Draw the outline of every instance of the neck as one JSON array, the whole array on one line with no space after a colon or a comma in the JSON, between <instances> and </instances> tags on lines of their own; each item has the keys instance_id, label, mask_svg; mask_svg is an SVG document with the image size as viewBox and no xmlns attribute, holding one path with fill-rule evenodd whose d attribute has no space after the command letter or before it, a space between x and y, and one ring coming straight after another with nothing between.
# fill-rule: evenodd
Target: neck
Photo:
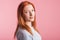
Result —
<instances>
[{"instance_id":1,"label":"neck","mask_svg":"<svg viewBox=\"0 0 60 40\"><path fill-rule=\"evenodd\" d=\"M27 25L30 27L32 27L32 23L30 22L26 22L26 26Z\"/></svg>"}]
</instances>

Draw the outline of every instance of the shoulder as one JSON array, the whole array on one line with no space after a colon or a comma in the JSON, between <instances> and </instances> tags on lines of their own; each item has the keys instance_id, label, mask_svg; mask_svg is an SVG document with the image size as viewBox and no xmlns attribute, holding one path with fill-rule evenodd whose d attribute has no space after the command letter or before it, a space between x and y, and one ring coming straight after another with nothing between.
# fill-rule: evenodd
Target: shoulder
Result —
<instances>
[{"instance_id":1,"label":"shoulder","mask_svg":"<svg viewBox=\"0 0 60 40\"><path fill-rule=\"evenodd\" d=\"M19 28L17 31L16 36L21 35L23 36L26 35L26 32L22 29Z\"/></svg>"},{"instance_id":2,"label":"shoulder","mask_svg":"<svg viewBox=\"0 0 60 40\"><path fill-rule=\"evenodd\" d=\"M29 34L26 30L22 29L19 28L16 34L17 40L31 40L32 38L31 34L30 36Z\"/></svg>"},{"instance_id":3,"label":"shoulder","mask_svg":"<svg viewBox=\"0 0 60 40\"><path fill-rule=\"evenodd\" d=\"M27 36L25 31L24 30L19 28L16 34L17 40L27 40L26 36Z\"/></svg>"}]
</instances>

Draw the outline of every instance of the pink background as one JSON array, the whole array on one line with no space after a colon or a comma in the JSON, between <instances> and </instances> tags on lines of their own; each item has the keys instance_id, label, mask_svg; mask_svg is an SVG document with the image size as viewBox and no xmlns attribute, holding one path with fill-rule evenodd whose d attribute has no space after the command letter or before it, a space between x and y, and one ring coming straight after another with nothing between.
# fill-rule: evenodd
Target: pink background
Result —
<instances>
[{"instance_id":1,"label":"pink background","mask_svg":"<svg viewBox=\"0 0 60 40\"><path fill-rule=\"evenodd\" d=\"M37 25L39 29L40 34L41 32L42 40L60 40L60 0L27 0L31 2L35 5L36 9ZM20 2L25 0L0 0L0 40L14 40L14 38L13 38L16 27L17 23L17 8Z\"/></svg>"}]
</instances>

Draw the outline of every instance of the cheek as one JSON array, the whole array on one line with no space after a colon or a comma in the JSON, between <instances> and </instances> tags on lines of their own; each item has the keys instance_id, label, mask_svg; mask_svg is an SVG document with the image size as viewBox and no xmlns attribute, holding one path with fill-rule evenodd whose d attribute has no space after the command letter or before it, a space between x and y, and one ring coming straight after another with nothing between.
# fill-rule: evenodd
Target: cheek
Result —
<instances>
[{"instance_id":1,"label":"cheek","mask_svg":"<svg viewBox=\"0 0 60 40\"><path fill-rule=\"evenodd\" d=\"M32 15L35 16L35 11L34 12L33 10Z\"/></svg>"},{"instance_id":2,"label":"cheek","mask_svg":"<svg viewBox=\"0 0 60 40\"><path fill-rule=\"evenodd\" d=\"M35 13L31 14L34 16L32 17L35 17Z\"/></svg>"},{"instance_id":3,"label":"cheek","mask_svg":"<svg viewBox=\"0 0 60 40\"><path fill-rule=\"evenodd\" d=\"M25 14L23 16L25 20L28 19L29 19L29 15Z\"/></svg>"}]
</instances>

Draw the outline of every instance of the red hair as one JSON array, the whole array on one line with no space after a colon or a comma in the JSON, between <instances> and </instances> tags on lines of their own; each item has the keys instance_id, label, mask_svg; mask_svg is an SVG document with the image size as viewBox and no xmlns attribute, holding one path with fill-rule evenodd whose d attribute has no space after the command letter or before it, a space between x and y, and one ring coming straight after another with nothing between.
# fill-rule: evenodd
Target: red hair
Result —
<instances>
[{"instance_id":1,"label":"red hair","mask_svg":"<svg viewBox=\"0 0 60 40\"><path fill-rule=\"evenodd\" d=\"M35 12L35 8L33 4L27 1L24 1L23 3L22 1L18 7L17 14L18 22L16 30L14 36L14 38L16 34L19 27L23 29L26 29L29 33L33 35L30 28L26 25L24 19L22 15L23 15L23 8L27 5L31 4L33 7ZM36 26L36 14L34 20L32 23L33 28L37 31Z\"/></svg>"}]
</instances>

